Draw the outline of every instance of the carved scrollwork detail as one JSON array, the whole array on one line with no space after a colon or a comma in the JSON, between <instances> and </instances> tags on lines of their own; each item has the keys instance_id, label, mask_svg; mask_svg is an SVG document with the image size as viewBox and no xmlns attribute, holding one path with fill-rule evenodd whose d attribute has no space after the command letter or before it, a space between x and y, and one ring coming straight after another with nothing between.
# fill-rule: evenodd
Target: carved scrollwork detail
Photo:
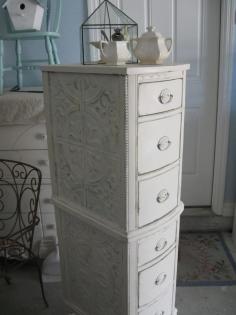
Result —
<instances>
[{"instance_id":1,"label":"carved scrollwork detail","mask_svg":"<svg viewBox=\"0 0 236 315\"><path fill-rule=\"evenodd\" d=\"M51 100L52 104L52 114L53 132L58 179L58 189L60 197L65 201L84 207L100 216L121 226L125 225L125 169L124 165L125 149L125 96L121 92L120 84L125 84L119 76L104 76L102 82L100 76L93 75L63 74L56 75L52 77L52 96Z\"/></svg>"},{"instance_id":2,"label":"carved scrollwork detail","mask_svg":"<svg viewBox=\"0 0 236 315\"><path fill-rule=\"evenodd\" d=\"M120 187L122 179L121 175L122 169L122 165L119 159L113 157L107 154L106 156L96 151L85 151L81 148L73 145L62 143L57 146L58 150L56 155L59 157L59 163L60 167L58 168L59 180L59 196L68 202L85 207L90 211L122 226L124 223L124 217L122 214L121 209L125 207L120 190L123 187Z\"/></svg>"},{"instance_id":3,"label":"carved scrollwork detail","mask_svg":"<svg viewBox=\"0 0 236 315\"><path fill-rule=\"evenodd\" d=\"M111 80L110 76L102 80L95 75L90 76L86 75L64 75L61 77L52 77L52 94L53 112L55 131L55 136L60 137L68 141L72 141L78 144L83 144L110 152L117 152L123 139L123 128L124 123L122 118L124 105L120 101L121 95L119 95L119 82L114 75Z\"/></svg>"}]
</instances>

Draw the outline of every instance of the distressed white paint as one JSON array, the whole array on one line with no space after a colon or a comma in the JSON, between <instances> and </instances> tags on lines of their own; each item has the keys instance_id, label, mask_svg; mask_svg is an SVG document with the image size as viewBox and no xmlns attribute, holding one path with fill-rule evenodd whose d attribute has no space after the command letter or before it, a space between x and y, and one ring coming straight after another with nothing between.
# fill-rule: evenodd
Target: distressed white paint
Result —
<instances>
[{"instance_id":1,"label":"distressed white paint","mask_svg":"<svg viewBox=\"0 0 236 315\"><path fill-rule=\"evenodd\" d=\"M165 173L159 174L159 176L153 176L153 174L147 178L139 181L139 227L143 226L161 218L166 214L167 209L173 209L177 206L178 202L178 190L179 168L178 166L173 169Z\"/></svg>"},{"instance_id":2,"label":"distressed white paint","mask_svg":"<svg viewBox=\"0 0 236 315\"><path fill-rule=\"evenodd\" d=\"M138 137L139 135L138 144L138 158L139 174L146 173L158 169L179 159L180 155L180 143L181 121L182 118L180 114L177 115L158 120L153 120L148 122L140 123L138 127Z\"/></svg>"},{"instance_id":3,"label":"distressed white paint","mask_svg":"<svg viewBox=\"0 0 236 315\"><path fill-rule=\"evenodd\" d=\"M181 179L181 170L184 118L184 95L181 94L182 104L179 108L163 112L158 109L152 114L138 117L138 109L139 89L141 84L156 84L158 89L167 78L181 80L180 94L185 92L186 66L134 66L101 66L53 66L44 68L44 79L50 160L53 182L53 199L57 209L57 217L65 298L78 314L90 314L99 315L110 314L125 315L150 314L151 310L169 312L168 315L176 315L175 300L179 223L179 216L183 209L180 199ZM161 216L150 216L143 228L139 226L139 216L142 200L149 202L150 210L158 213L159 209L154 206L155 198L164 204L167 200L159 192L167 188L173 196L174 202L170 204L166 203L161 212ZM154 141L169 135L172 139L171 146L175 149L160 159L162 163L149 165L150 157L143 155L142 148L145 143L151 155L157 150L158 141ZM149 142L147 131L153 128L153 141ZM140 142L138 129L146 126ZM148 189L141 188L144 182ZM140 170L139 159L143 162ZM142 215L145 221L145 210Z\"/></svg>"},{"instance_id":4,"label":"distressed white paint","mask_svg":"<svg viewBox=\"0 0 236 315\"><path fill-rule=\"evenodd\" d=\"M140 117L143 116L153 114L157 112L163 112L181 107L182 105L182 80L173 80L156 83L146 83L140 85L139 94L139 104L138 108Z\"/></svg>"}]
</instances>

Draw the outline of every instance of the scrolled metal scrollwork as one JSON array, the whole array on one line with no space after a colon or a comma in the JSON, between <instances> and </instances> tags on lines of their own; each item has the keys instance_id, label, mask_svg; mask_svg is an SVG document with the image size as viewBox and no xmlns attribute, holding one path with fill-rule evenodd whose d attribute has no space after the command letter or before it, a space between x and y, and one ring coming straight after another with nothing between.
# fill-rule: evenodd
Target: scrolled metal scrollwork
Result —
<instances>
[{"instance_id":1,"label":"scrolled metal scrollwork","mask_svg":"<svg viewBox=\"0 0 236 315\"><path fill-rule=\"evenodd\" d=\"M37 168L22 162L0 159L0 257L2 256L2 252L7 251L8 256L11 255L15 256L16 255L21 256L26 254L31 255L32 251L32 245L35 227L39 223L39 219L37 213L42 176L41 171ZM4 250L1 251L2 247Z\"/></svg>"}]
</instances>

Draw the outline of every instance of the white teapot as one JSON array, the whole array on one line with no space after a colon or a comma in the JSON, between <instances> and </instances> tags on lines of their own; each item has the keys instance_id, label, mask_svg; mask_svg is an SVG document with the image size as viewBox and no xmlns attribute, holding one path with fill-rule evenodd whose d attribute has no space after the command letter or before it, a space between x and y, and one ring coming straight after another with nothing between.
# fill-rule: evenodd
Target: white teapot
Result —
<instances>
[{"instance_id":1,"label":"white teapot","mask_svg":"<svg viewBox=\"0 0 236 315\"><path fill-rule=\"evenodd\" d=\"M170 38L164 38L160 33L156 32L155 31L155 27L150 26L146 29L149 30L140 37L141 38L135 39L132 41L137 41L136 47L134 49L134 53L136 57L140 62L142 64L161 64L163 63L165 59L167 59L171 52L172 44L172 39Z\"/></svg>"},{"instance_id":2,"label":"white teapot","mask_svg":"<svg viewBox=\"0 0 236 315\"><path fill-rule=\"evenodd\" d=\"M108 41L110 42L104 41L100 41L96 42L90 42L90 44L99 49L101 55L101 59L100 63L105 63L111 65L123 65L127 63L131 58L131 54L128 48L128 41Z\"/></svg>"}]
</instances>

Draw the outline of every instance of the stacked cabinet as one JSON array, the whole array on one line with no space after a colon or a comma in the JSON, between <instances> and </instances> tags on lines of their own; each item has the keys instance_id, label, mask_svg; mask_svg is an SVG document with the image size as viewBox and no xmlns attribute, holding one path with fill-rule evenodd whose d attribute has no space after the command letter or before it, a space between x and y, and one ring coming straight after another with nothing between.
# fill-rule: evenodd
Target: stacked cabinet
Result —
<instances>
[{"instance_id":1,"label":"stacked cabinet","mask_svg":"<svg viewBox=\"0 0 236 315\"><path fill-rule=\"evenodd\" d=\"M44 68L44 82L50 162L53 184L53 200L56 207L56 215L59 238L64 295L66 302L80 315L176 315L175 298L178 248L179 220L184 207L180 200L182 163L185 91L187 65L165 66L142 66L138 65L122 66L65 66L49 66Z\"/></svg>"},{"instance_id":2,"label":"stacked cabinet","mask_svg":"<svg viewBox=\"0 0 236 315\"><path fill-rule=\"evenodd\" d=\"M56 225L53 205L51 201L51 179L49 167L48 153L47 136L44 113L44 99L42 93L7 92L0 97L0 159L9 159L22 162L27 163L39 168L42 172L42 181L39 204L38 215L40 219L34 235L34 242L35 246L39 242L44 239L44 244L50 246L49 250L57 237ZM4 189L5 202L8 206L6 210L10 214L16 207L15 200L9 192L9 187ZM27 215L28 208L21 204L21 210ZM3 217L4 213L0 213L0 217ZM0 227L0 234L2 232Z\"/></svg>"}]
</instances>

